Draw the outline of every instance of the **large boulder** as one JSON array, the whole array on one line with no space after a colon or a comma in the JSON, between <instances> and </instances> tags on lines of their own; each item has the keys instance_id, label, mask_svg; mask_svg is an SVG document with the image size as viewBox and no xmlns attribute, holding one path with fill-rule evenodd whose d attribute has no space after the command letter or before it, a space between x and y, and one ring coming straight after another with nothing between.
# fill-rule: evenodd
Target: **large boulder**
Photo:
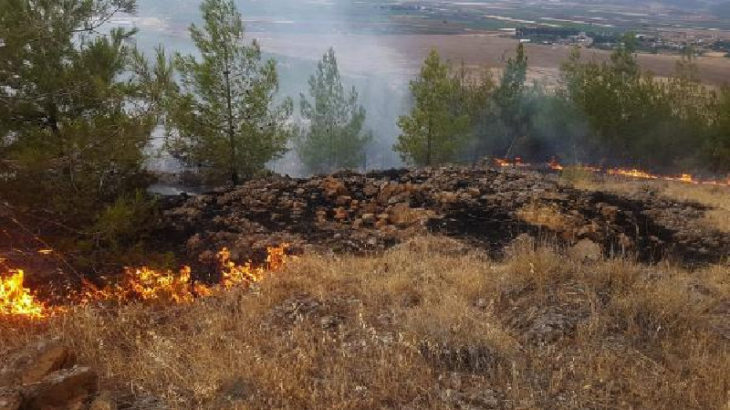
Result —
<instances>
[{"instance_id":1,"label":"large boulder","mask_svg":"<svg viewBox=\"0 0 730 410\"><path fill-rule=\"evenodd\" d=\"M97 403L96 409L115 408L111 400L107 395L101 402L99 397L95 397L98 387L98 375L91 367L77 366L75 353L57 339L43 340L8 353L4 355L0 369L0 410L71 409L87 409L89 402Z\"/></svg>"},{"instance_id":2,"label":"large boulder","mask_svg":"<svg viewBox=\"0 0 730 410\"><path fill-rule=\"evenodd\" d=\"M69 369L63 369L47 375L42 381L21 387L21 393L23 397L23 408L30 409L67 408L82 403L98 391L98 377L95 371L88 367L75 366Z\"/></svg>"},{"instance_id":3,"label":"large boulder","mask_svg":"<svg viewBox=\"0 0 730 410\"><path fill-rule=\"evenodd\" d=\"M2 368L0 368L0 387L30 384L35 383L41 380L47 375L55 371L72 366L75 360L73 353L56 339L52 340L45 340L16 351L10 353Z\"/></svg>"}]
</instances>

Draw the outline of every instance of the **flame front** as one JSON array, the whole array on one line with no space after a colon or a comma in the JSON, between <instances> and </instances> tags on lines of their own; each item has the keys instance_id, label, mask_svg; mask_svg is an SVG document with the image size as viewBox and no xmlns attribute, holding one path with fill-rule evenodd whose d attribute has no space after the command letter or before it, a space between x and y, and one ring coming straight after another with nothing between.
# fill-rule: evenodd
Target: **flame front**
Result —
<instances>
[{"instance_id":1,"label":"flame front","mask_svg":"<svg viewBox=\"0 0 730 410\"><path fill-rule=\"evenodd\" d=\"M191 269L185 266L179 272L167 271L157 271L148 267L136 268L126 268L122 279L120 283L102 288L98 288L89 282L85 282L82 303L87 304L95 301L114 300L121 302L136 301L155 301L175 303L183 303L192 301L196 296L197 284L191 283Z\"/></svg>"},{"instance_id":2,"label":"flame front","mask_svg":"<svg viewBox=\"0 0 730 410\"><path fill-rule=\"evenodd\" d=\"M145 267L133 269L127 267L122 281L115 285L99 288L86 282L82 302L86 304L97 301L113 300L120 302L136 301L170 303L189 303L200 297L207 297L222 289L228 290L237 287L246 287L265 278L267 274L281 269L286 261L286 255L287 243L280 246L267 248L267 260L264 266L254 267L250 260L241 266L232 261L230 251L225 247L217 254L222 275L219 286L192 281L192 269L187 265L177 272L171 271L160 271Z\"/></svg>"},{"instance_id":3,"label":"flame front","mask_svg":"<svg viewBox=\"0 0 730 410\"><path fill-rule=\"evenodd\" d=\"M697 179L691 174L683 173L678 176L674 176L658 175L634 168L621 168L605 169L598 167L587 165L574 165L572 168L590 172L599 173L605 172L607 175L638 179L657 180L674 181L699 185L730 186L730 177L726 180L701 180ZM555 171L561 171L565 169L564 166L559 163L554 156L546 165L551 169ZM501 167L505 167L513 165L506 159L495 159L495 164ZM516 162L517 166L529 166L520 162Z\"/></svg>"},{"instance_id":4,"label":"flame front","mask_svg":"<svg viewBox=\"0 0 730 410\"><path fill-rule=\"evenodd\" d=\"M610 169L606 172L610 175L614 175L625 176L634 178L649 179L658 179L658 176L653 175L643 171L636 169Z\"/></svg>"},{"instance_id":5,"label":"flame front","mask_svg":"<svg viewBox=\"0 0 730 410\"><path fill-rule=\"evenodd\" d=\"M285 244L280 246L267 248L267 259L264 266L254 266L250 261L240 266L231 260L230 251L225 248L218 253L222 277L219 285L209 285L194 281L192 277L192 269L186 265L177 272L170 270L157 270L146 267L136 268L126 268L122 277L118 283L102 287L98 287L86 280L83 284L83 291L73 299L85 306L96 302L113 301L121 304L134 301L167 304L175 304L190 303L198 298L210 296L222 290L227 290L237 287L246 287L265 278L268 274L280 270L287 261L286 250L289 246ZM28 289L23 287L24 275L23 270L13 270L7 278L0 277L0 316L11 315L39 318L63 312L63 309L50 309L36 299Z\"/></svg>"},{"instance_id":6,"label":"flame front","mask_svg":"<svg viewBox=\"0 0 730 410\"><path fill-rule=\"evenodd\" d=\"M556 157L552 157L548 163L548 165L552 170L559 171L563 170L564 168L558 161Z\"/></svg>"},{"instance_id":7,"label":"flame front","mask_svg":"<svg viewBox=\"0 0 730 410\"><path fill-rule=\"evenodd\" d=\"M24 287L24 274L23 270L10 270L10 275L5 278L0 276L0 315L18 315L36 318L40 318L46 316L46 310L45 305L37 300L30 290Z\"/></svg>"},{"instance_id":8,"label":"flame front","mask_svg":"<svg viewBox=\"0 0 730 410\"><path fill-rule=\"evenodd\" d=\"M528 167L531 165L524 163L521 157L518 156L511 159L507 158L493 158L493 161L496 166L503 167Z\"/></svg>"}]
</instances>

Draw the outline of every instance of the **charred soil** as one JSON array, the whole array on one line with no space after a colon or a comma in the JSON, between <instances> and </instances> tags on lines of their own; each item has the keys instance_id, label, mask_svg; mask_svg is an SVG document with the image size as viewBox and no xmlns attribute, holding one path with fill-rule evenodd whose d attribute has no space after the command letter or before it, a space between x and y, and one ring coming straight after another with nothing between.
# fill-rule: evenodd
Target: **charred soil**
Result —
<instances>
[{"instance_id":1,"label":"charred soil","mask_svg":"<svg viewBox=\"0 0 730 410\"><path fill-rule=\"evenodd\" d=\"M655 262L668 257L689 266L724 261L730 253L730 234L696 222L711 208L696 202L674 200L648 191L624 195L609 192L579 190L561 182L557 176L533 171L479 167L445 167L380 171L363 174L346 172L303 179L275 176L250 181L236 188L224 189L197 196L176 198L165 214L165 235L184 245L182 252L191 260L201 265L211 264L218 249L228 247L236 259L258 259L265 255L266 246L288 243L292 252L314 251L365 254L382 251L418 234L433 233L456 238L488 251L493 258L502 256L504 246L520 236L554 240L562 246L571 247L589 242L599 246L604 256L630 256L645 262Z\"/></svg>"}]
</instances>

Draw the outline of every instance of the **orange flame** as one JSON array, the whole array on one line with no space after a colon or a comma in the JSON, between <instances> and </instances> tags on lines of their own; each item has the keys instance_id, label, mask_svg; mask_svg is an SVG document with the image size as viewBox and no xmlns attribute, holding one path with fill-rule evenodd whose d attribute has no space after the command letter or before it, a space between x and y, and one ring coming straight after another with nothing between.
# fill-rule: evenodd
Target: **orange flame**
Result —
<instances>
[{"instance_id":1,"label":"orange flame","mask_svg":"<svg viewBox=\"0 0 730 410\"><path fill-rule=\"evenodd\" d=\"M195 288L191 282L191 269L186 266L176 273L168 270L160 272L146 267L134 269L126 267L122 282L115 285L99 288L87 282L85 284L85 289L82 299L83 304L101 300L113 300L124 302L136 300L143 301L157 301L173 303L180 303L191 302L197 296L194 292Z\"/></svg>"},{"instance_id":2,"label":"orange flame","mask_svg":"<svg viewBox=\"0 0 730 410\"><path fill-rule=\"evenodd\" d=\"M521 157L517 156L512 159L506 158L493 158L495 165L501 167L529 167L530 165L523 162Z\"/></svg>"},{"instance_id":3,"label":"orange flame","mask_svg":"<svg viewBox=\"0 0 730 410\"><path fill-rule=\"evenodd\" d=\"M607 174L612 175L626 176L629 177L645 179L658 179L658 177L654 175L648 173L637 169L620 169L611 169L607 170Z\"/></svg>"},{"instance_id":4,"label":"orange flame","mask_svg":"<svg viewBox=\"0 0 730 410\"><path fill-rule=\"evenodd\" d=\"M511 162L507 159L499 158L494 158L493 160L497 166L502 167L507 167L511 166Z\"/></svg>"},{"instance_id":5,"label":"orange flame","mask_svg":"<svg viewBox=\"0 0 730 410\"><path fill-rule=\"evenodd\" d=\"M45 305L37 300L30 290L24 287L24 274L23 270L10 270L10 276L4 278L0 277L0 316L9 315L20 315L35 318L40 318L46 316L46 309Z\"/></svg>"},{"instance_id":6,"label":"orange flame","mask_svg":"<svg viewBox=\"0 0 730 410\"><path fill-rule=\"evenodd\" d=\"M127 268L122 283L100 289L88 282L81 302L86 303L103 300L113 300L121 302L132 301L147 301L179 304L193 302L196 298L211 296L222 288L228 290L237 286L247 287L264 279L267 274L281 269L286 261L286 250L289 244L284 244L280 246L267 248L267 260L265 266L254 267L251 260L240 266L231 260L230 252L226 247L217 253L222 274L220 286L212 286L192 281L192 269L187 266L181 268L179 272L167 271L158 271L145 267L135 269Z\"/></svg>"},{"instance_id":7,"label":"orange flame","mask_svg":"<svg viewBox=\"0 0 730 410\"><path fill-rule=\"evenodd\" d=\"M657 175L634 168L629 169L617 168L605 170L608 175L640 179L675 181L684 183L688 183L701 185L730 186L730 177L726 181L720 180L697 180L692 174L684 173L678 176ZM595 173L604 172L604 170L598 167L586 165L576 165L574 168ZM553 157L546 165L554 171L560 171L565 168ZM503 166L509 166L508 160L501 160L508 164Z\"/></svg>"},{"instance_id":8,"label":"orange flame","mask_svg":"<svg viewBox=\"0 0 730 410\"><path fill-rule=\"evenodd\" d=\"M284 265L286 261L286 246L280 246L278 247L268 247L266 263L264 267L253 267L250 261L242 265L237 265L230 260L230 251L226 248L222 249L218 254L219 261L223 271L221 285L228 289L242 284L249 285L262 280L267 272L280 270Z\"/></svg>"},{"instance_id":9,"label":"orange flame","mask_svg":"<svg viewBox=\"0 0 730 410\"><path fill-rule=\"evenodd\" d=\"M548 166L553 170L559 171L564 169L564 168L558 161L555 157L552 157L550 161L548 162Z\"/></svg>"},{"instance_id":10,"label":"orange flame","mask_svg":"<svg viewBox=\"0 0 730 410\"><path fill-rule=\"evenodd\" d=\"M267 248L267 259L264 266L256 267L249 261L242 265L238 265L231 260L229 250L225 248L218 253L220 266L223 274L220 285L208 285L193 281L191 268L186 266L175 272L170 270L160 271L146 267L125 269L123 277L118 283L100 288L87 281L83 285L83 290L77 300L83 305L101 301L113 301L119 303L124 303L133 301L174 304L190 303L198 298L210 296L222 290L228 290L235 287L247 287L264 279L268 274L282 269L288 258L286 254L287 243L280 246ZM16 270L6 279L0 278L0 315L14 315L39 318L62 312L63 309L50 309L36 299L29 290L23 287L24 274L22 270Z\"/></svg>"}]
</instances>

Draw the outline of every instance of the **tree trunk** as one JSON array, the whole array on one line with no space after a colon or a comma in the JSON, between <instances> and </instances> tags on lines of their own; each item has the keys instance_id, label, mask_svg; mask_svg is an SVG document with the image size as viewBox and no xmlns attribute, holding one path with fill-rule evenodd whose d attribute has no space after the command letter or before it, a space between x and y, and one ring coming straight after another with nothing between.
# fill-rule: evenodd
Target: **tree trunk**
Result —
<instances>
[{"instance_id":1,"label":"tree trunk","mask_svg":"<svg viewBox=\"0 0 730 410\"><path fill-rule=\"evenodd\" d=\"M432 158L432 120L430 116L429 116L427 133L426 138L427 136L426 158L426 166L431 166Z\"/></svg>"},{"instance_id":2,"label":"tree trunk","mask_svg":"<svg viewBox=\"0 0 730 410\"><path fill-rule=\"evenodd\" d=\"M232 95L230 81L230 72L228 64L228 53L226 48L225 53L226 67L224 72L226 92L228 130L228 134L230 149L230 173L231 181L234 186L238 185L240 181L236 165L237 163L237 153L235 141L235 133L232 103Z\"/></svg>"}]
</instances>

